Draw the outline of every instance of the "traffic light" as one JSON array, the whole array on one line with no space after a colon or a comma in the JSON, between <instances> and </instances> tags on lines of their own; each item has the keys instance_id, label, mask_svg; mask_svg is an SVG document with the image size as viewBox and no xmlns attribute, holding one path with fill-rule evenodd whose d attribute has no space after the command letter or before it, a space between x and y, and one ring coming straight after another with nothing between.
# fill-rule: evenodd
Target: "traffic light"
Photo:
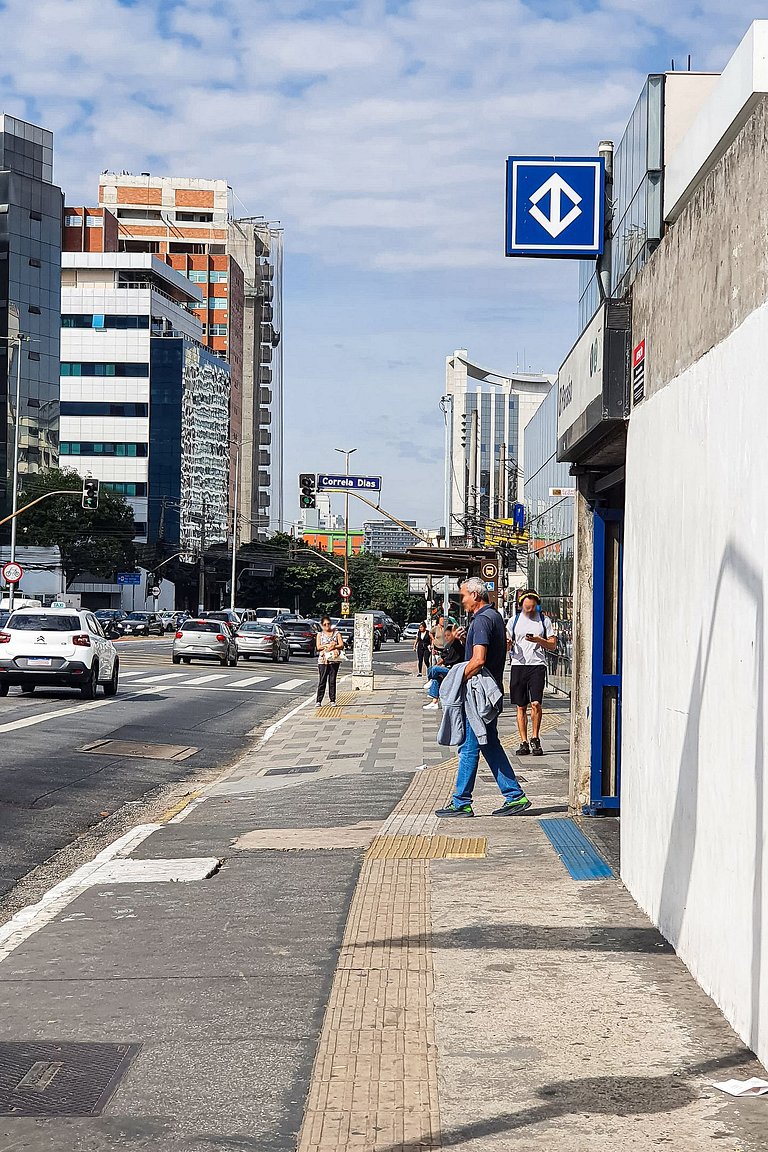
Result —
<instances>
[{"instance_id":1,"label":"traffic light","mask_svg":"<svg viewBox=\"0 0 768 1152\"><path fill-rule=\"evenodd\" d=\"M301 509L312 509L316 508L316 476L313 474L299 474L299 505Z\"/></svg>"},{"instance_id":2,"label":"traffic light","mask_svg":"<svg viewBox=\"0 0 768 1152\"><path fill-rule=\"evenodd\" d=\"M462 414L461 419L461 443L462 447L466 447L467 425L467 416Z\"/></svg>"},{"instance_id":3,"label":"traffic light","mask_svg":"<svg viewBox=\"0 0 768 1152\"><path fill-rule=\"evenodd\" d=\"M83 483L82 498L82 505L83 509L94 510L98 509L99 497L99 489L100 483L98 479L89 477L84 479Z\"/></svg>"}]
</instances>

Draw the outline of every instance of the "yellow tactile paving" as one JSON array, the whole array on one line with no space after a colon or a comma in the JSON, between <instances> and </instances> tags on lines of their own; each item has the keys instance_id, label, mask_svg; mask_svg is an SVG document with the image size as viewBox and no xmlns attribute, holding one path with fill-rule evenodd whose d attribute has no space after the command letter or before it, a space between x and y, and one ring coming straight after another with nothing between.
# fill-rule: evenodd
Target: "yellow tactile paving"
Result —
<instances>
[{"instance_id":1,"label":"yellow tactile paving","mask_svg":"<svg viewBox=\"0 0 768 1152\"><path fill-rule=\"evenodd\" d=\"M431 836L415 835L376 836L366 853L366 859L410 859L417 860L485 857L487 848L486 837L454 837L442 835Z\"/></svg>"}]
</instances>

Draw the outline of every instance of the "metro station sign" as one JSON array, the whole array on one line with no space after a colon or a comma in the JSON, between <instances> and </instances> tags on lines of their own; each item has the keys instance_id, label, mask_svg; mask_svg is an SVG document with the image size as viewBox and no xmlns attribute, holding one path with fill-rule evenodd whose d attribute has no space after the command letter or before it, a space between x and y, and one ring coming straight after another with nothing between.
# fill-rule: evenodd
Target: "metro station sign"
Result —
<instances>
[{"instance_id":1,"label":"metro station sign","mask_svg":"<svg viewBox=\"0 0 768 1152\"><path fill-rule=\"evenodd\" d=\"M514 156L507 159L506 236L505 255L511 256L588 259L603 254L604 237L605 166L603 157L542 157Z\"/></svg>"}]
</instances>

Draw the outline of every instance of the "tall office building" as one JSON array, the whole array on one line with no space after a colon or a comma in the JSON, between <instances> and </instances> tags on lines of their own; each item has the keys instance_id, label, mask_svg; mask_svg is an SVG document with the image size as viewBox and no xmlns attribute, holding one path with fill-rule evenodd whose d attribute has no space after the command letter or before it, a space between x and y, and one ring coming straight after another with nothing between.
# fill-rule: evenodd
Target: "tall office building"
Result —
<instances>
[{"instance_id":1,"label":"tall office building","mask_svg":"<svg viewBox=\"0 0 768 1152\"><path fill-rule=\"evenodd\" d=\"M449 444L446 471L450 476L451 499L449 535L457 544L477 531L486 519L511 517L512 505L523 497L524 429L554 384L554 376L527 373L503 374L480 367L469 360L467 351L461 348L446 358L446 385L444 403L448 422ZM476 419L476 444L472 446L472 427Z\"/></svg>"},{"instance_id":2,"label":"tall office building","mask_svg":"<svg viewBox=\"0 0 768 1152\"><path fill-rule=\"evenodd\" d=\"M380 556L385 552L402 552L423 542L420 536L408 531L390 519L363 522L364 544L364 550L369 553ZM404 521L404 523L416 528L416 521Z\"/></svg>"},{"instance_id":3,"label":"tall office building","mask_svg":"<svg viewBox=\"0 0 768 1152\"><path fill-rule=\"evenodd\" d=\"M19 471L21 476L58 463L59 317L62 192L53 182L53 135L49 131L7 115L0 115L0 430L0 510L10 506L14 456L16 383L20 380L19 433ZM21 343L20 362L14 338L20 333L27 338Z\"/></svg>"},{"instance_id":4,"label":"tall office building","mask_svg":"<svg viewBox=\"0 0 768 1152\"><path fill-rule=\"evenodd\" d=\"M283 501L283 365L282 320L283 231L257 219L239 219L230 221L229 251L243 270L245 281L244 351L243 362L243 445L250 446L241 459L241 536L244 541L276 531L286 530Z\"/></svg>"},{"instance_id":5,"label":"tall office building","mask_svg":"<svg viewBox=\"0 0 768 1152\"><path fill-rule=\"evenodd\" d=\"M137 541L171 545L194 557L203 541L207 544L227 539L229 451L221 430L228 425L229 365L202 346L202 327L197 315L201 301L200 288L157 256L135 252L65 251L62 256L61 408L61 457L63 464L99 479L104 487L124 495L134 510ZM101 224L86 225L76 238L90 248L87 230L108 230L110 213L102 210ZM67 219L99 219L99 210L67 209Z\"/></svg>"},{"instance_id":6,"label":"tall office building","mask_svg":"<svg viewBox=\"0 0 768 1152\"><path fill-rule=\"evenodd\" d=\"M246 542L282 525L282 350L280 345L282 261L282 232L259 220L233 220L229 208L229 191L227 181L105 173L100 176L99 203L115 213L118 221L118 248L126 252L152 252L185 274L204 290L197 314L203 326L203 340L207 347L230 364L231 394L228 439L240 445L239 540ZM230 508L234 506L234 466L230 478Z\"/></svg>"}]
</instances>

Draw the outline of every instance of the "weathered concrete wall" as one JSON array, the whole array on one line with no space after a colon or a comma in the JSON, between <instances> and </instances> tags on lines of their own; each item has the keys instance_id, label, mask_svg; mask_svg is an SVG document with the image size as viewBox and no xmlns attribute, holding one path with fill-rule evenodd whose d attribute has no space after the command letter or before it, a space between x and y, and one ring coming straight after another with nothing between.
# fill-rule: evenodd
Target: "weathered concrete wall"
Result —
<instances>
[{"instance_id":1,"label":"weathered concrete wall","mask_svg":"<svg viewBox=\"0 0 768 1152\"><path fill-rule=\"evenodd\" d=\"M746 1043L768 1062L768 940L765 784L768 632L765 579L768 568L768 453L765 446L768 340L768 110L763 101L635 284L633 325L636 338L648 337L648 393L630 416L626 470L622 765L622 877L636 900L646 910Z\"/></svg>"},{"instance_id":2,"label":"weathered concrete wall","mask_svg":"<svg viewBox=\"0 0 768 1152\"><path fill-rule=\"evenodd\" d=\"M592 633L593 606L592 602L593 580L593 515L582 492L587 482L580 476L574 506L574 603L573 607L574 627L571 712L571 747L569 781L569 801L572 808L581 811L582 806L589 802L591 753Z\"/></svg>"},{"instance_id":3,"label":"weathered concrete wall","mask_svg":"<svg viewBox=\"0 0 768 1152\"><path fill-rule=\"evenodd\" d=\"M732 145L699 189L633 285L633 345L646 338L646 397L666 385L732 332L768 295L768 97L763 99Z\"/></svg>"}]
</instances>

